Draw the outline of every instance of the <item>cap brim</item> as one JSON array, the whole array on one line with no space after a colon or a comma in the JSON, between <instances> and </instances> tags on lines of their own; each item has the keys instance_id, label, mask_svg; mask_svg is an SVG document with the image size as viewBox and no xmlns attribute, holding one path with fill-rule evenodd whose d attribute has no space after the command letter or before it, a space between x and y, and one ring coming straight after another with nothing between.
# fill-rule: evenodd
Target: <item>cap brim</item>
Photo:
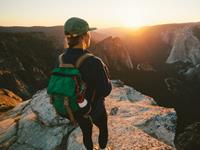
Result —
<instances>
[{"instance_id":1,"label":"cap brim","mask_svg":"<svg viewBox=\"0 0 200 150\"><path fill-rule=\"evenodd\" d=\"M89 31L97 30L97 28L95 27L91 27L93 28L89 28Z\"/></svg>"}]
</instances>

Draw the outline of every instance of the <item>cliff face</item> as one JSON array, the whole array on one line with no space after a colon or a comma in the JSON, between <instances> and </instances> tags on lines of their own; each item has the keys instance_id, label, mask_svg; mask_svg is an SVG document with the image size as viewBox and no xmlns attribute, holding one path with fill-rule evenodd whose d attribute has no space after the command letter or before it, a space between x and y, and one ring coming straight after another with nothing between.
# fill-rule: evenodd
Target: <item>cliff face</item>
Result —
<instances>
[{"instance_id":1,"label":"cliff face","mask_svg":"<svg viewBox=\"0 0 200 150\"><path fill-rule=\"evenodd\" d=\"M120 40L121 39L116 37L116 38L109 37L99 42L95 45L95 48L93 52L98 56L103 59L103 60L107 65L110 69L118 71L122 71L122 69L129 69L129 70L133 69L133 65L132 60L127 48L124 43Z\"/></svg>"},{"instance_id":2,"label":"cliff face","mask_svg":"<svg viewBox=\"0 0 200 150\"><path fill-rule=\"evenodd\" d=\"M173 142L175 125L176 115L172 109L167 109L156 106L154 100L129 87L113 81L113 90L109 97L106 98L106 106L109 117L109 144L113 149L118 150L125 149L129 150L136 149L140 150L147 149L158 149L156 150L164 149L173 150ZM79 128L75 129L71 134L72 128L67 119L60 117L56 114L55 110L49 102L49 97L46 92L46 90L42 90L37 92L31 99L18 105L18 106L11 110L0 115L0 149L17 150L27 149L34 150L54 150L59 149L66 150L64 149L73 150L84 150L84 147L82 143L81 133ZM97 138L98 132L96 128L94 130L94 142L97 143Z\"/></svg>"},{"instance_id":3,"label":"cliff face","mask_svg":"<svg viewBox=\"0 0 200 150\"><path fill-rule=\"evenodd\" d=\"M190 24L192 25L187 25L182 28L178 29L174 31L168 31L168 35L164 35L164 36L168 36L171 34L173 34L173 39L171 42L167 41L172 45L172 48L169 56L166 61L168 63L183 62L187 63L191 63L194 65L196 65L200 63L200 42L197 36L200 26L199 24ZM164 38L168 38L169 40L169 36Z\"/></svg>"},{"instance_id":4,"label":"cliff face","mask_svg":"<svg viewBox=\"0 0 200 150\"><path fill-rule=\"evenodd\" d=\"M22 102L22 99L18 96L16 95L12 92L8 90L4 89L0 89L0 113L8 110L13 108L18 105L18 104Z\"/></svg>"},{"instance_id":5,"label":"cliff face","mask_svg":"<svg viewBox=\"0 0 200 150\"><path fill-rule=\"evenodd\" d=\"M54 64L56 55L55 48L53 44L51 39L50 39L42 33L3 33L3 31L0 35L0 87L8 89L14 91L18 95L25 99L29 98L37 90L46 87L46 84L49 77L50 71Z\"/></svg>"}]
</instances>

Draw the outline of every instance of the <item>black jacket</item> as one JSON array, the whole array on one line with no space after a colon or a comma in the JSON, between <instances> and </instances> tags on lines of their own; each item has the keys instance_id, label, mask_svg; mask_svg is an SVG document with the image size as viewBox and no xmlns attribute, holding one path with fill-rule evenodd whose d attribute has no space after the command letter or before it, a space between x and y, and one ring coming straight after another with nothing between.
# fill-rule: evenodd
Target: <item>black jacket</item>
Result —
<instances>
[{"instance_id":1,"label":"black jacket","mask_svg":"<svg viewBox=\"0 0 200 150\"><path fill-rule=\"evenodd\" d=\"M94 57L90 57L85 60L81 65L79 69L80 72L83 80L86 83L87 87L85 98L92 104L92 110L91 114L93 118L100 116L103 111L105 110L104 99L104 98L110 94L112 88L111 85L109 78L108 70L106 66L102 61L101 59L95 56ZM85 53L89 53L90 52L82 49L74 48L69 48L71 49L66 49L66 50L62 58L63 58L63 63L71 64L75 65L75 64L79 57ZM94 93L95 91L95 95L93 101L91 101L91 100Z\"/></svg>"}]
</instances>

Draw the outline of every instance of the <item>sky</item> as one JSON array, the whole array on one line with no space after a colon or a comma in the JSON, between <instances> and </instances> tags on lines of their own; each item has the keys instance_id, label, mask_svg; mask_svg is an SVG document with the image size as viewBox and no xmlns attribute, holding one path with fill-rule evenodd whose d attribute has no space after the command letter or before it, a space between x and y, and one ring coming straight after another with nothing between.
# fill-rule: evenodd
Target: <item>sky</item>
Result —
<instances>
[{"instance_id":1,"label":"sky","mask_svg":"<svg viewBox=\"0 0 200 150\"><path fill-rule=\"evenodd\" d=\"M194 22L200 22L200 0L0 0L0 26L48 26L63 25L66 20L71 17L79 17L85 19L89 23L91 27L105 28L112 27L137 27L149 25L164 24L171 23Z\"/></svg>"}]
</instances>

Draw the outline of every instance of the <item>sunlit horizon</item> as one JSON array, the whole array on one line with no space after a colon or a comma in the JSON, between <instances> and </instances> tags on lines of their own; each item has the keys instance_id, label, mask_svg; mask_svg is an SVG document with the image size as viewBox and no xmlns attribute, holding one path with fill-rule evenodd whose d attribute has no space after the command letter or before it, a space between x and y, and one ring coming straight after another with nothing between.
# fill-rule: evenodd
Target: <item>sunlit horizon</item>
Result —
<instances>
[{"instance_id":1,"label":"sunlit horizon","mask_svg":"<svg viewBox=\"0 0 200 150\"><path fill-rule=\"evenodd\" d=\"M85 0L86 1L76 0L72 1L62 0L57 1L55 0L13 0L0 0L0 26L28 26L26 27L35 26L62 26L67 19L71 17L79 17L87 20L90 26L100 28L124 27L136 29L145 26L150 26L164 24L182 23L195 22L200 22L200 9L197 7L200 6L200 1L196 0L185 0L184 2L181 0L170 0L166 1L154 0L148 1L150 0L103 0L99 1Z\"/></svg>"}]
</instances>

